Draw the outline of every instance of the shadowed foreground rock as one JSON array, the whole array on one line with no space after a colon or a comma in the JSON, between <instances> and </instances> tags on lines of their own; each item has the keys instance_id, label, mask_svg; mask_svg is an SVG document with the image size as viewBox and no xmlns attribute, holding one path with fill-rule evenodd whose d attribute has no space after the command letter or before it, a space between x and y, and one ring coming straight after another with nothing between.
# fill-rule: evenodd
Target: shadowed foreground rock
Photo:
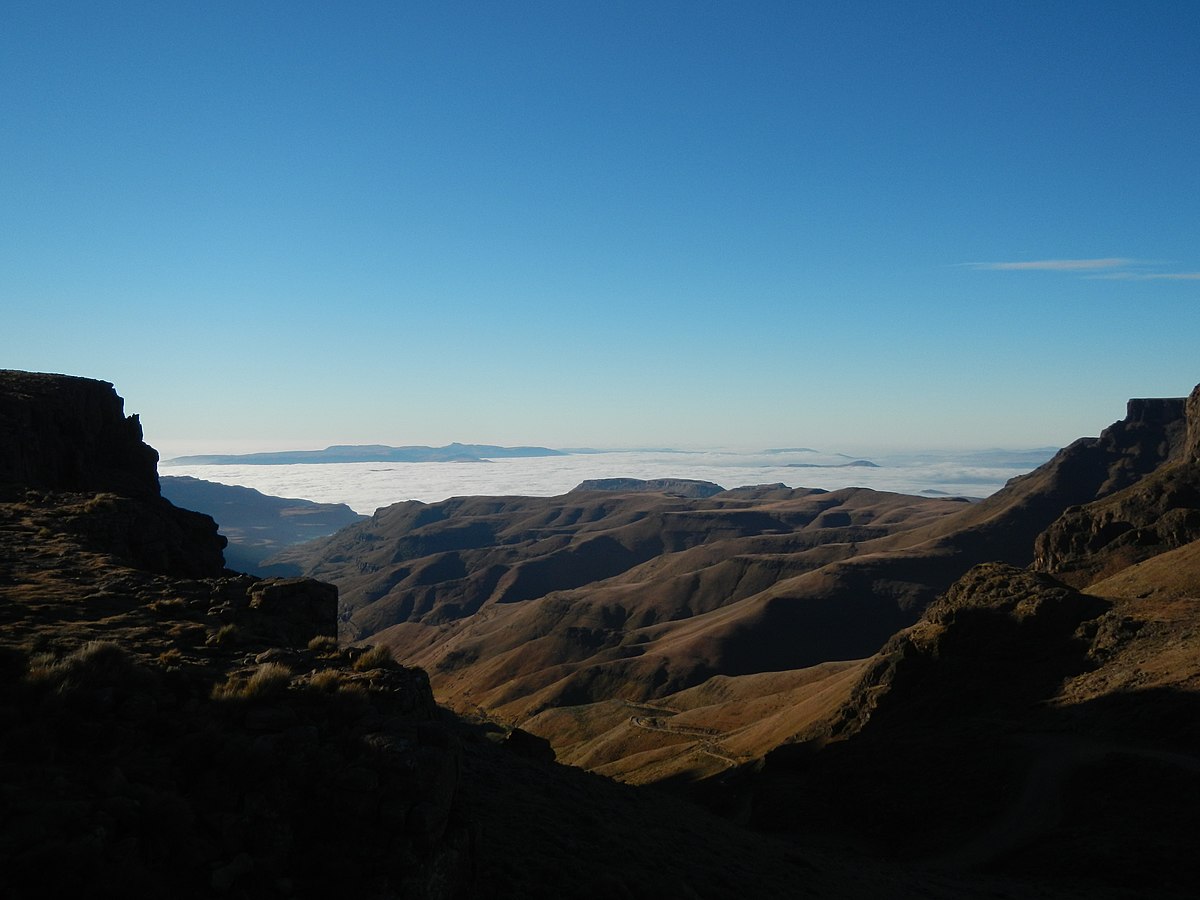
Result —
<instances>
[{"instance_id":1,"label":"shadowed foreground rock","mask_svg":"<svg viewBox=\"0 0 1200 900\"><path fill-rule=\"evenodd\" d=\"M466 897L473 876L472 833L459 807L461 752L453 729L442 722L423 671L397 666L387 653L337 648L335 587L307 579L261 580L223 570L220 538L210 517L176 509L158 495L154 451L142 444L136 418L125 419L110 385L85 379L0 373L3 495L0 510L0 792L4 799L0 849L5 897L89 896L274 897L354 894L422 898Z\"/></svg>"}]
</instances>

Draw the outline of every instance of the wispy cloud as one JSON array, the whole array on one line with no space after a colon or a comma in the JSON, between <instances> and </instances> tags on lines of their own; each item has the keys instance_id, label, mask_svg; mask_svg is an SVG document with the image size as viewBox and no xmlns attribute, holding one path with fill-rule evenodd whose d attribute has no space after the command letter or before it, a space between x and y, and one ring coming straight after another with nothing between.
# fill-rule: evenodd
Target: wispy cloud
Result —
<instances>
[{"instance_id":1,"label":"wispy cloud","mask_svg":"<svg viewBox=\"0 0 1200 900\"><path fill-rule=\"evenodd\" d=\"M1154 270L1169 263L1120 257L1082 259L1051 259L1020 261L981 262L961 263L962 267L985 271L1043 271L1072 273L1087 279L1142 281L1200 281L1200 272L1171 272Z\"/></svg>"},{"instance_id":2,"label":"wispy cloud","mask_svg":"<svg viewBox=\"0 0 1200 900\"><path fill-rule=\"evenodd\" d=\"M1174 280L1185 281L1200 280L1200 272L1164 273L1124 271L1094 275L1093 278L1111 280Z\"/></svg>"},{"instance_id":3,"label":"wispy cloud","mask_svg":"<svg viewBox=\"0 0 1200 900\"><path fill-rule=\"evenodd\" d=\"M967 267L984 270L1032 270L1055 271L1093 271L1120 268L1136 263L1130 258L1108 258L1084 259L1054 259L1025 261L966 263Z\"/></svg>"}]
</instances>

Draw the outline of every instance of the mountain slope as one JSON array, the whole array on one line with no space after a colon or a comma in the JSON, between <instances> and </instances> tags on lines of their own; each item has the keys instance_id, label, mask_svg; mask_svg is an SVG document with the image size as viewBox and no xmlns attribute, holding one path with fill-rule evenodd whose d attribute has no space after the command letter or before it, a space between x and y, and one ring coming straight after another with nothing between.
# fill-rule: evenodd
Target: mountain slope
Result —
<instances>
[{"instance_id":1,"label":"mountain slope","mask_svg":"<svg viewBox=\"0 0 1200 900\"><path fill-rule=\"evenodd\" d=\"M1178 454L1187 441L1184 400L1130 400L1126 417L1095 438L1081 439L983 502L932 500L857 489L830 492L763 486L688 498L641 490L632 493L577 491L555 498L460 498L436 504L400 503L327 540L279 555L273 560L340 584L343 638L381 640L404 659L427 668L439 699L462 709L481 708L542 734L570 758L637 781L723 766L716 757L687 758L703 739L685 740L684 723L702 716L672 698L715 677L733 679L739 701L708 706L709 731L737 730L736 707L788 691L784 680L751 678L868 657L974 565L993 560L1024 567L1033 560L1035 539L1067 509L1128 488ZM799 703L808 713L771 714L776 724L758 729L761 744L739 736L735 756L761 754L819 719L812 704ZM689 709L671 728L641 728L630 701ZM845 687L845 679L824 685L827 699Z\"/></svg>"},{"instance_id":2,"label":"mountain slope","mask_svg":"<svg viewBox=\"0 0 1200 900\"><path fill-rule=\"evenodd\" d=\"M187 476L164 476L159 479L163 495L180 508L194 510L210 516L217 522L220 532L227 540L225 558L230 568L258 575L296 575L299 571L281 570L268 571L260 565L266 557L288 546L326 536L365 518L343 504L323 504L303 499L281 498L263 494L251 488L210 482Z\"/></svg>"}]
</instances>

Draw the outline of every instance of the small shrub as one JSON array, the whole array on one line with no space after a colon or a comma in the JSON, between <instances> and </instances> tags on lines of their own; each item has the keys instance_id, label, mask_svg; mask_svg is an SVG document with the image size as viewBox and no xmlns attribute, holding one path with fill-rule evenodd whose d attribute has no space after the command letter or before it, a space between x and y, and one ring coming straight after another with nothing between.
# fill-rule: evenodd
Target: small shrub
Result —
<instances>
[{"instance_id":1,"label":"small shrub","mask_svg":"<svg viewBox=\"0 0 1200 900\"><path fill-rule=\"evenodd\" d=\"M167 632L168 636L174 639L181 640L191 643L195 643L204 638L207 632L204 626L198 623L178 623L170 627Z\"/></svg>"},{"instance_id":2,"label":"small shrub","mask_svg":"<svg viewBox=\"0 0 1200 900\"><path fill-rule=\"evenodd\" d=\"M248 678L238 675L231 675L224 683L214 686L212 696L214 700L235 701L260 701L270 699L283 693L290 683L292 673L287 667L279 663L268 662L258 667Z\"/></svg>"},{"instance_id":3,"label":"small shrub","mask_svg":"<svg viewBox=\"0 0 1200 900\"><path fill-rule=\"evenodd\" d=\"M354 669L361 672L373 669L394 667L396 663L389 649L383 645L375 645L368 650L355 660L353 664Z\"/></svg>"}]
</instances>

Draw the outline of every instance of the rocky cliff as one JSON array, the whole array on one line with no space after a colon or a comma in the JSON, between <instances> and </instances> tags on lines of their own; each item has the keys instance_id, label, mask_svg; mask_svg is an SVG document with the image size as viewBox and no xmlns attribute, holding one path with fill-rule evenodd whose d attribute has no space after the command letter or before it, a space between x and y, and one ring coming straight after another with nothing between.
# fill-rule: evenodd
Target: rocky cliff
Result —
<instances>
[{"instance_id":1,"label":"rocky cliff","mask_svg":"<svg viewBox=\"0 0 1200 900\"><path fill-rule=\"evenodd\" d=\"M1136 445L1145 448L1136 472L1152 462L1155 467L1141 479L1131 480L1132 471L1122 471L1120 489L1067 510L1036 539L1034 567L1081 587L1137 563L1200 538L1200 386L1187 399L1130 401L1130 427L1123 430L1120 438L1145 438L1148 434L1159 438ZM1108 431L1101 439L1114 437Z\"/></svg>"},{"instance_id":2,"label":"rocky cliff","mask_svg":"<svg viewBox=\"0 0 1200 900\"><path fill-rule=\"evenodd\" d=\"M158 497L159 491L156 468L158 454L143 442L139 417L123 415L123 402L110 383L84 378L7 370L0 370L0 485L71 492L112 492L133 497Z\"/></svg>"},{"instance_id":3,"label":"rocky cliff","mask_svg":"<svg viewBox=\"0 0 1200 900\"><path fill-rule=\"evenodd\" d=\"M4 370L0 372L0 500L32 502L54 516L58 528L75 531L87 545L115 555L127 563L156 572L194 577L219 576L224 568L222 552L226 542L210 517L175 507L161 497L156 466L158 454L143 442L138 416L124 416L123 402L109 383L85 378Z\"/></svg>"}]
</instances>

